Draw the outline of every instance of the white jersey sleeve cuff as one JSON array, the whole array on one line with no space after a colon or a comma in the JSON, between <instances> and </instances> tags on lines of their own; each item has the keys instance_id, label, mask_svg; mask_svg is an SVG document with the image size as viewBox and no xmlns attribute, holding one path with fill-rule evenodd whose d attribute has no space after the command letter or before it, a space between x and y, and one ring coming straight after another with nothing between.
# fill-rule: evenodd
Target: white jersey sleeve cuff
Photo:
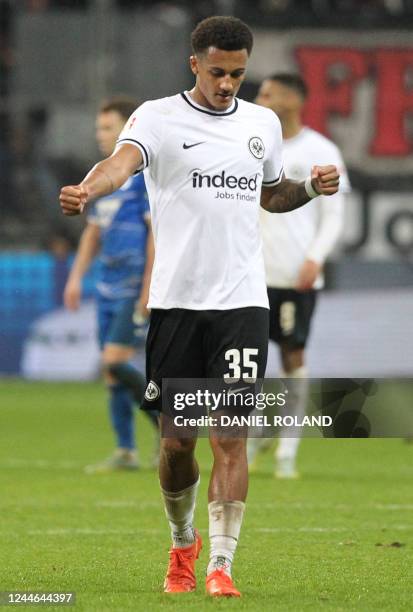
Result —
<instances>
[{"instance_id":1,"label":"white jersey sleeve cuff","mask_svg":"<svg viewBox=\"0 0 413 612\"><path fill-rule=\"evenodd\" d=\"M274 186L280 183L283 177L284 173L284 169L282 167L278 177L278 178L269 181L265 180L265 182L263 179L262 185L265 187L269 187Z\"/></svg>"},{"instance_id":2,"label":"white jersey sleeve cuff","mask_svg":"<svg viewBox=\"0 0 413 612\"><path fill-rule=\"evenodd\" d=\"M140 150L142 154L143 159L143 163L136 171L141 171L148 167L149 163L149 155L148 151L144 145L140 142L134 139L130 138L123 138L118 140L116 144L116 148L123 144L130 144L134 146Z\"/></svg>"}]
</instances>

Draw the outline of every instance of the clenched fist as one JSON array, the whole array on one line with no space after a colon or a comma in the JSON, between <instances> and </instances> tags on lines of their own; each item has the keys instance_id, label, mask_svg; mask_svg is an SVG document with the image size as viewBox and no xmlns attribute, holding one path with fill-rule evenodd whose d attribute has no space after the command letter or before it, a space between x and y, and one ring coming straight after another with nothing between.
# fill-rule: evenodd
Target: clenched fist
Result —
<instances>
[{"instance_id":1,"label":"clenched fist","mask_svg":"<svg viewBox=\"0 0 413 612\"><path fill-rule=\"evenodd\" d=\"M66 186L61 189L60 196L60 204L63 214L67 216L81 215L88 200L88 193L85 187L81 185L77 185L75 186Z\"/></svg>"},{"instance_id":2,"label":"clenched fist","mask_svg":"<svg viewBox=\"0 0 413 612\"><path fill-rule=\"evenodd\" d=\"M333 195L338 191L340 178L336 166L332 165L328 165L326 166L313 166L311 173L311 184L316 192L321 195Z\"/></svg>"}]
</instances>

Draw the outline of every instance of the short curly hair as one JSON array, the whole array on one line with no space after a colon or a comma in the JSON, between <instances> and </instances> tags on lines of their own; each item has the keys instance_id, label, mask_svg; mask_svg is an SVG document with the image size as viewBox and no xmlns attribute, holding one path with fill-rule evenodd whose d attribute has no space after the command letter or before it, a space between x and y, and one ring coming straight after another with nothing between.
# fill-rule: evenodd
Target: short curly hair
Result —
<instances>
[{"instance_id":1,"label":"short curly hair","mask_svg":"<svg viewBox=\"0 0 413 612\"><path fill-rule=\"evenodd\" d=\"M116 112L126 121L130 116L137 108L139 106L139 102L133 98L125 95L117 95L102 101L102 102L98 110L99 113L104 113L113 111Z\"/></svg>"},{"instance_id":2,"label":"short curly hair","mask_svg":"<svg viewBox=\"0 0 413 612\"><path fill-rule=\"evenodd\" d=\"M204 53L210 47L215 47L220 50L231 51L246 49L249 56L253 46L253 38L251 30L244 22L237 18L230 16L214 16L205 19L198 23L191 36L192 51L196 54Z\"/></svg>"}]
</instances>

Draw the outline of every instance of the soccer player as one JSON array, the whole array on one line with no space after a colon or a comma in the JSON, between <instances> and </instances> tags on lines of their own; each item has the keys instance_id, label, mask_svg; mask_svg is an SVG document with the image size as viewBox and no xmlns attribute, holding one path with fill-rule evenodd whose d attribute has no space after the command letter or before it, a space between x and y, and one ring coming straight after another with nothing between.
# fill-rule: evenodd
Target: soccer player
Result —
<instances>
[{"instance_id":1,"label":"soccer player","mask_svg":"<svg viewBox=\"0 0 413 612\"><path fill-rule=\"evenodd\" d=\"M289 379L289 392L288 411L300 417L305 414L308 398L309 385L304 351L308 337L318 291L324 284L323 265L335 244L343 225L344 194L351 190L342 157L336 145L319 133L303 125L301 116L307 93L306 83L299 75L292 73L277 73L263 81L255 102L277 114L282 126L284 169L286 176L301 181L311 172L311 164L334 163L340 171L340 191L329 198L322 196L312 201L308 206L284 215L270 215L265 210L261 210L261 223L266 277L270 307L270 339L279 345L282 368L281 376ZM296 457L300 438L295 436L290 438L287 431L283 431L276 452L276 476L282 478L293 478L297 476ZM273 441L263 438L251 438L248 443L248 459L250 464L254 461L259 450L264 450Z\"/></svg>"},{"instance_id":2,"label":"soccer player","mask_svg":"<svg viewBox=\"0 0 413 612\"><path fill-rule=\"evenodd\" d=\"M79 247L64 292L64 302L67 308L75 311L80 305L83 278L95 256L99 253L100 261L97 289L97 301L99 341L101 347L105 381L108 387L111 423L117 440L117 447L113 455L103 462L85 468L89 472L137 469L139 465L136 450L133 404L142 402L146 384L145 378L130 362L135 352L140 330L133 319L143 322L148 316L147 305L154 250L148 200L143 175L138 175L127 179L113 194L96 200L89 212L86 227L82 234ZM109 156L113 151L118 137L126 121L137 106L136 101L123 95L106 100L100 107L96 121L96 137L102 155ZM152 412L151 419L156 426L157 420Z\"/></svg>"},{"instance_id":3,"label":"soccer player","mask_svg":"<svg viewBox=\"0 0 413 612\"><path fill-rule=\"evenodd\" d=\"M156 253L150 289L151 319L147 342L147 377L149 381L145 396L148 406L162 407L162 379L197 378L257 380L264 375L268 344L268 304L258 216L260 203L267 211L283 213L299 207L320 194L333 194L338 190L339 176L334 165L316 166L303 183L287 180L283 175L281 125L272 111L235 98L245 75L253 41L250 29L239 18L215 16L201 21L192 33L193 54L189 61L196 83L190 91L145 103L132 115L120 137L114 154L94 167L80 184L61 188L60 202L65 215L78 215L90 199L112 192L137 170L144 170L150 201ZM214 456L208 495L210 554L206 580L207 593L212 596L240 596L231 578L231 567L243 519L248 480L245 436L218 436L210 429L210 444ZM161 438L160 481L165 510L172 531L172 545L164 589L169 593L192 591L196 587L194 565L201 548L201 538L192 525L200 473L194 455L196 440L183 430L181 436Z\"/></svg>"}]
</instances>

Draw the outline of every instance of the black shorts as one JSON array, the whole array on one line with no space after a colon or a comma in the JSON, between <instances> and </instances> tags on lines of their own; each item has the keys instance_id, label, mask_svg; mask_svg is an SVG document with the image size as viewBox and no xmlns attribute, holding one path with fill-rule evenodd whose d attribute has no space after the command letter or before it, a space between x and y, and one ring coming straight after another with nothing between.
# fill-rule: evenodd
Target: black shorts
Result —
<instances>
[{"instance_id":1,"label":"black shorts","mask_svg":"<svg viewBox=\"0 0 413 612\"><path fill-rule=\"evenodd\" d=\"M268 294L270 306L270 331L269 335L270 339L281 345L287 346L291 348L304 348L310 331L311 321L316 302L317 293L316 289L305 292L299 292L292 289L268 288Z\"/></svg>"},{"instance_id":2,"label":"black shorts","mask_svg":"<svg viewBox=\"0 0 413 612\"><path fill-rule=\"evenodd\" d=\"M241 387L245 379L264 378L267 359L269 322L269 312L266 308L256 307L246 307L236 309L199 311L183 309L152 309L146 348L146 371L148 383L142 409L162 411L162 379L222 379L229 378L241 381Z\"/></svg>"}]
</instances>

